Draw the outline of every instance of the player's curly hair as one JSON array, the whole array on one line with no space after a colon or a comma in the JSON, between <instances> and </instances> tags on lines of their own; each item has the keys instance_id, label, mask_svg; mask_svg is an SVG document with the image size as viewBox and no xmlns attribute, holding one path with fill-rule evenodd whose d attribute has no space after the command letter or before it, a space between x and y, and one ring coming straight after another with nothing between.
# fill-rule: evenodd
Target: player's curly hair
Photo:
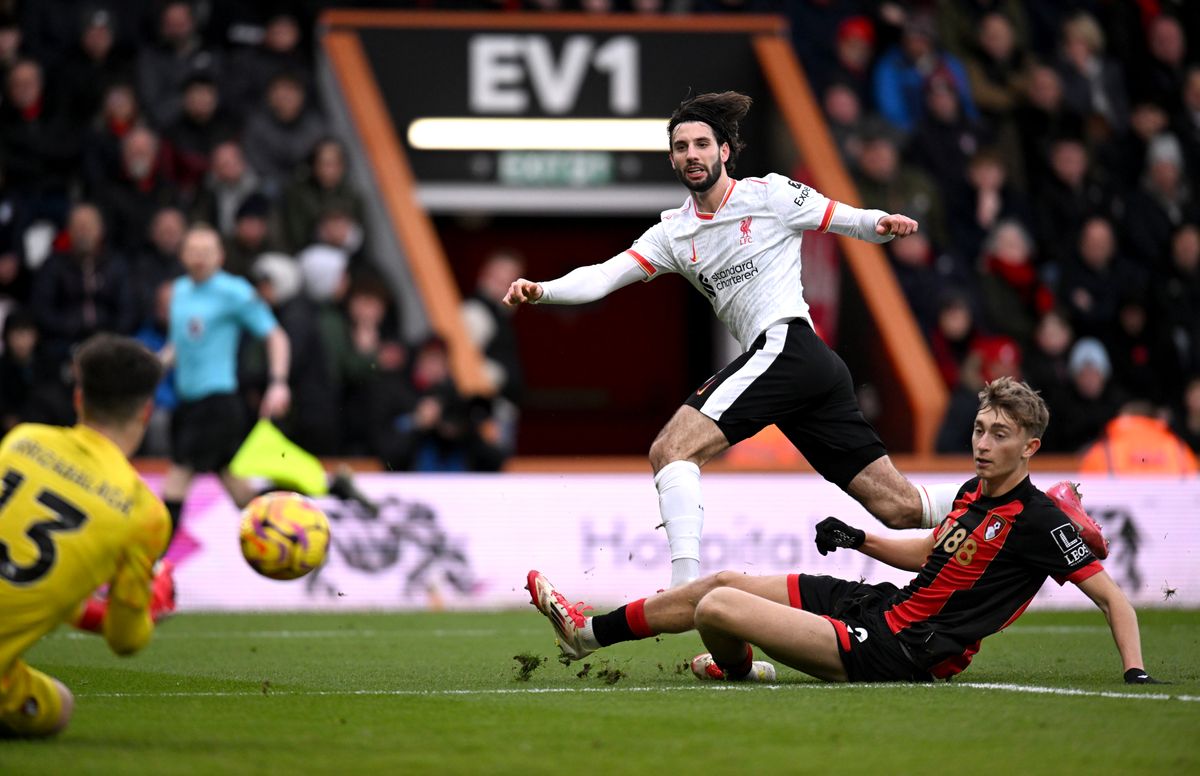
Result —
<instances>
[{"instance_id":1,"label":"player's curly hair","mask_svg":"<svg viewBox=\"0 0 1200 776\"><path fill-rule=\"evenodd\" d=\"M978 394L980 411L991 408L1008 416L1033 438L1042 438L1049 421L1049 411L1045 402L1038 392L1025 383L1008 376L1002 376L987 383Z\"/></svg>"},{"instance_id":2,"label":"player's curly hair","mask_svg":"<svg viewBox=\"0 0 1200 776\"><path fill-rule=\"evenodd\" d=\"M730 155L725 164L727 172L732 172L735 167L736 159L745 146L739 135L739 123L747 114L753 101L749 96L733 91L717 93L704 93L683 100L671 116L668 125L668 139L673 138L674 129L681 123L690 122L703 122L711 127L718 144L729 143Z\"/></svg>"}]
</instances>

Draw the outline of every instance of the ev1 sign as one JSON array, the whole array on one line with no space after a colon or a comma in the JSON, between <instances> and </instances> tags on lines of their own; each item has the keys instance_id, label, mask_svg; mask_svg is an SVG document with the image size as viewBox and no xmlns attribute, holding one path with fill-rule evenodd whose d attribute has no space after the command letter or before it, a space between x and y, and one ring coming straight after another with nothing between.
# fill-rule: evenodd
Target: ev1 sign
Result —
<instances>
[{"instance_id":1,"label":"ev1 sign","mask_svg":"<svg viewBox=\"0 0 1200 776\"><path fill-rule=\"evenodd\" d=\"M639 46L635 38L623 34L600 42L593 35L577 34L566 38L557 57L548 36L532 34L476 34L468 42L469 76L469 106L472 113L488 115L521 114L529 110L532 102L538 111L548 115L562 115L574 112L586 77L592 69L608 79L608 107L615 115L632 115L640 109L639 74Z\"/></svg>"}]
</instances>

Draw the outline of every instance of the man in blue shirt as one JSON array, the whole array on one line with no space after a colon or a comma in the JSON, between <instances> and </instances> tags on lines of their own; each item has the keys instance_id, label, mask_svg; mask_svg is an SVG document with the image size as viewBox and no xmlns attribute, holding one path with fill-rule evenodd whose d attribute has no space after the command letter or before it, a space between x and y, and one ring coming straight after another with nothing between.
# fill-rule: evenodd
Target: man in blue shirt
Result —
<instances>
[{"instance_id":1,"label":"man in blue shirt","mask_svg":"<svg viewBox=\"0 0 1200 776\"><path fill-rule=\"evenodd\" d=\"M242 400L237 391L237 358L239 341L244 331L266 341L270 381L259 408L261 417L277 417L287 412L291 399L289 386L290 342L269 308L247 280L222 271L224 253L218 233L206 224L191 227L184 239L180 257L187 273L175 281L170 309L168 341L162 360L175 366L175 385L180 402L172 418L172 461L163 483L163 499L171 514L173 528L177 526L192 479L197 472L216 471L226 490L240 509L258 493L251 484L229 473L228 466L247 433Z\"/></svg>"}]
</instances>

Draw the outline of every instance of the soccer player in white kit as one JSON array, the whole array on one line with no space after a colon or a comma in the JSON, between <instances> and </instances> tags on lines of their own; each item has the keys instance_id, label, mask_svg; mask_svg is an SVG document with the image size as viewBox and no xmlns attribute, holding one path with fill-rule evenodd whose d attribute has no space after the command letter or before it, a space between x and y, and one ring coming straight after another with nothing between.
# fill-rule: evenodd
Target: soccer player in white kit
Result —
<instances>
[{"instance_id":1,"label":"soccer player in white kit","mask_svg":"<svg viewBox=\"0 0 1200 776\"><path fill-rule=\"evenodd\" d=\"M681 208L669 210L626 251L600 264L578 268L557 279L539 283L522 278L512 283L502 303L581 304L591 302L638 280L647 281L666 273L681 274L704 295L745 352L702 385L673 416L654 441L649 454L672 559L672 588L698 578L703 510L699 467L732 445L774 423L822 476L846 491L888 527L936 526L951 509L958 485L915 486L896 470L872 425L861 415L846 364L814 333L801 282L801 233L806 230L830 231L879 244L917 231L917 222L903 215L860 209L827 198L810 187L776 174L735 180L729 174L743 145L737 127L751 105L751 98L736 92L701 94L683 101L669 120L670 162L678 178L691 192Z\"/></svg>"}]
</instances>

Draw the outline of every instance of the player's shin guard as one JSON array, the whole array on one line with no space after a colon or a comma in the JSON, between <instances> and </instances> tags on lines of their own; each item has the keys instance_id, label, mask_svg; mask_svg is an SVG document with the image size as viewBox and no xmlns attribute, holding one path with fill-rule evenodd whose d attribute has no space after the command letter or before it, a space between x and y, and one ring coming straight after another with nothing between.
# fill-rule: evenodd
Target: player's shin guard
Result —
<instances>
[{"instance_id":1,"label":"player's shin guard","mask_svg":"<svg viewBox=\"0 0 1200 776\"><path fill-rule=\"evenodd\" d=\"M921 528L934 528L940 525L943 520L953 509L954 500L959 490L959 485L952 483L944 483L933 485L915 485L921 500L922 515L921 522Z\"/></svg>"},{"instance_id":2,"label":"player's shin guard","mask_svg":"<svg viewBox=\"0 0 1200 776\"><path fill-rule=\"evenodd\" d=\"M700 469L695 463L680 460L670 463L658 472L654 480L659 496L660 513L671 553L672 567L671 588L677 587L700 577L700 541L703 523L703 508L700 484Z\"/></svg>"}]
</instances>

